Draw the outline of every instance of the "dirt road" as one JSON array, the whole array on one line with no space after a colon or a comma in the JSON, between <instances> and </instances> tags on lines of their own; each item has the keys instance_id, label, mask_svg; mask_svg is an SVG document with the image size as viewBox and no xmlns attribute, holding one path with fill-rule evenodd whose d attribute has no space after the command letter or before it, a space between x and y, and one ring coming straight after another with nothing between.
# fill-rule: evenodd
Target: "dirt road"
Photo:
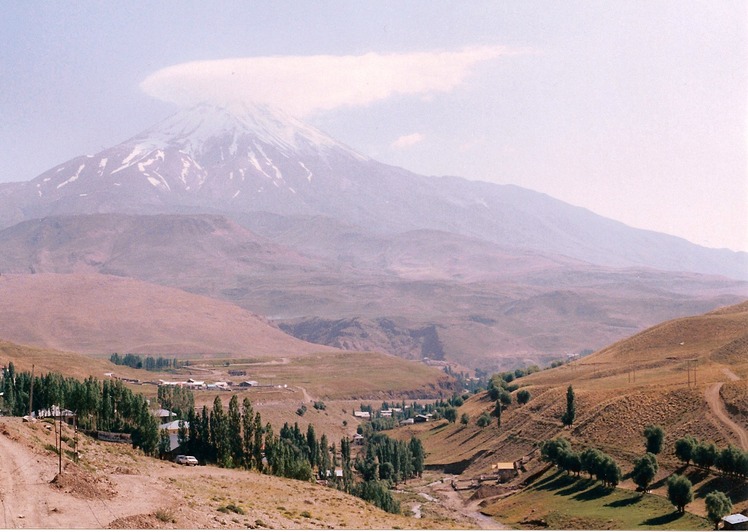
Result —
<instances>
[{"instance_id":1,"label":"dirt road","mask_svg":"<svg viewBox=\"0 0 748 532\"><path fill-rule=\"evenodd\" d=\"M705 398L711 410L717 419L732 431L738 438L742 449L748 451L748 430L744 427L732 420L729 416L719 393L723 383L718 382L709 386L705 392Z\"/></svg>"},{"instance_id":2,"label":"dirt road","mask_svg":"<svg viewBox=\"0 0 748 532\"><path fill-rule=\"evenodd\" d=\"M115 498L97 497L86 499L76 497L51 484L58 471L58 458L50 453L38 454L23 443L16 440L14 435L0 428L0 497L2 513L0 528L69 529L78 528L99 529L104 528L116 518L152 510L154 498L161 495L157 488L150 486L147 477L132 483L133 476L129 475L125 481L121 482L122 475L113 475L109 477L114 490L119 494ZM44 431L43 424L39 423L37 431Z\"/></svg>"}]
</instances>

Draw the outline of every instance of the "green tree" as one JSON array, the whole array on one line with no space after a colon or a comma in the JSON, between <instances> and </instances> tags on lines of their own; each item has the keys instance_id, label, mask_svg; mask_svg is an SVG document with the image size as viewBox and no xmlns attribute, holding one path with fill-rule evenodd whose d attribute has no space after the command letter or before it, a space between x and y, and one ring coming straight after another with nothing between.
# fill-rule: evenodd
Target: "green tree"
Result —
<instances>
[{"instance_id":1,"label":"green tree","mask_svg":"<svg viewBox=\"0 0 748 532\"><path fill-rule=\"evenodd\" d=\"M476 423L479 427L483 428L489 425L490 423L490 417L488 413L484 412L479 417L476 422Z\"/></svg>"},{"instance_id":2,"label":"green tree","mask_svg":"<svg viewBox=\"0 0 748 532\"><path fill-rule=\"evenodd\" d=\"M695 450L698 444L698 442L692 436L688 435L675 441L675 454L678 459L684 462L688 465L693 458Z\"/></svg>"},{"instance_id":3,"label":"green tree","mask_svg":"<svg viewBox=\"0 0 748 532\"><path fill-rule=\"evenodd\" d=\"M590 478L598 472L604 459L604 455L600 450L593 448L587 448L581 453L580 458L583 471L589 474Z\"/></svg>"},{"instance_id":4,"label":"green tree","mask_svg":"<svg viewBox=\"0 0 748 532\"><path fill-rule=\"evenodd\" d=\"M621 472L620 468L612 457L605 455L605 456L601 465L601 473L603 484L614 487L620 483L621 477Z\"/></svg>"},{"instance_id":5,"label":"green tree","mask_svg":"<svg viewBox=\"0 0 748 532\"><path fill-rule=\"evenodd\" d=\"M316 437L315 429L311 423L307 427L306 441L308 450L308 458L311 466L315 467L319 464L320 458L319 443Z\"/></svg>"},{"instance_id":6,"label":"green tree","mask_svg":"<svg viewBox=\"0 0 748 532\"><path fill-rule=\"evenodd\" d=\"M646 452L655 455L659 454L661 451L664 438L664 432L661 427L654 425L649 425L644 429L643 434L646 439Z\"/></svg>"},{"instance_id":7,"label":"green tree","mask_svg":"<svg viewBox=\"0 0 748 532\"><path fill-rule=\"evenodd\" d=\"M738 470L738 464L743 454L741 450L730 444L719 452L716 457L715 462L716 467L725 474L732 475L736 474Z\"/></svg>"},{"instance_id":8,"label":"green tree","mask_svg":"<svg viewBox=\"0 0 748 532\"><path fill-rule=\"evenodd\" d=\"M571 445L569 441L564 438L558 438L554 439L542 441L540 446L541 454L541 459L560 467L561 465L561 456L571 452Z\"/></svg>"},{"instance_id":9,"label":"green tree","mask_svg":"<svg viewBox=\"0 0 748 532\"><path fill-rule=\"evenodd\" d=\"M517 403L521 405L527 404L529 402L531 395L529 391L527 390L519 390L517 393Z\"/></svg>"},{"instance_id":10,"label":"green tree","mask_svg":"<svg viewBox=\"0 0 748 532\"><path fill-rule=\"evenodd\" d=\"M692 484L689 479L684 476L678 475L672 475L668 478L667 485L667 495L669 500L677 509L679 513L683 514L685 511L685 506L693 501L693 495Z\"/></svg>"},{"instance_id":11,"label":"green tree","mask_svg":"<svg viewBox=\"0 0 748 532\"><path fill-rule=\"evenodd\" d=\"M159 457L163 459L170 451L170 436L168 430L162 428L159 432L159 440L158 449Z\"/></svg>"},{"instance_id":12,"label":"green tree","mask_svg":"<svg viewBox=\"0 0 748 532\"><path fill-rule=\"evenodd\" d=\"M634 482L641 489L642 494L646 493L647 489L654 479L658 470L658 465L656 457L654 454L648 452L635 462L631 477Z\"/></svg>"},{"instance_id":13,"label":"green tree","mask_svg":"<svg viewBox=\"0 0 748 532\"><path fill-rule=\"evenodd\" d=\"M460 421L462 425L468 425L469 421L469 416L467 413L463 413L461 416Z\"/></svg>"},{"instance_id":14,"label":"green tree","mask_svg":"<svg viewBox=\"0 0 748 532\"><path fill-rule=\"evenodd\" d=\"M457 417L457 412L456 408L450 406L444 409L444 417L449 423L453 423L456 421Z\"/></svg>"},{"instance_id":15,"label":"green tree","mask_svg":"<svg viewBox=\"0 0 748 532\"><path fill-rule=\"evenodd\" d=\"M252 468L253 456L254 430L254 411L251 402L248 397L245 397L242 402L242 414L241 418L242 428L242 441L243 447L242 451L243 461L242 466L247 469Z\"/></svg>"},{"instance_id":16,"label":"green tree","mask_svg":"<svg viewBox=\"0 0 748 532\"><path fill-rule=\"evenodd\" d=\"M253 465L258 471L263 472L263 437L264 431L260 412L256 412L255 416L253 432L254 436L254 442L252 448L252 459Z\"/></svg>"},{"instance_id":17,"label":"green tree","mask_svg":"<svg viewBox=\"0 0 748 532\"><path fill-rule=\"evenodd\" d=\"M497 418L497 427L501 427L502 415L503 406L500 400L496 400L495 406L492 412L492 415Z\"/></svg>"},{"instance_id":18,"label":"green tree","mask_svg":"<svg viewBox=\"0 0 748 532\"><path fill-rule=\"evenodd\" d=\"M177 438L177 442L180 449L184 451L187 447L189 440L189 436L188 432L189 422L185 422L184 420L179 420L178 425ZM190 410L193 412L195 410Z\"/></svg>"},{"instance_id":19,"label":"green tree","mask_svg":"<svg viewBox=\"0 0 748 532\"><path fill-rule=\"evenodd\" d=\"M425 451L422 442L416 436L412 436L409 443L410 453L412 457L412 462L413 472L419 477L421 477L424 470L425 460Z\"/></svg>"},{"instance_id":20,"label":"green tree","mask_svg":"<svg viewBox=\"0 0 748 532\"><path fill-rule=\"evenodd\" d=\"M694 450L693 456L693 460L695 464L708 470L715 464L717 453L716 446L710 442L699 442Z\"/></svg>"},{"instance_id":21,"label":"green tree","mask_svg":"<svg viewBox=\"0 0 748 532\"><path fill-rule=\"evenodd\" d=\"M232 395L229 404L228 412L226 421L227 451L230 457L231 467L240 466L244 461L244 447L242 433L242 419L239 407L238 396Z\"/></svg>"},{"instance_id":22,"label":"green tree","mask_svg":"<svg viewBox=\"0 0 748 532\"><path fill-rule=\"evenodd\" d=\"M559 456L559 466L568 473L573 473L578 477L582 469L581 457L580 454L569 450L562 450Z\"/></svg>"},{"instance_id":23,"label":"green tree","mask_svg":"<svg viewBox=\"0 0 748 532\"><path fill-rule=\"evenodd\" d=\"M320 448L320 462L318 467L320 474L319 476L324 479L327 479L329 472L332 472L332 462L330 454L330 449L327 436L326 434L323 434L320 440L319 446Z\"/></svg>"},{"instance_id":24,"label":"green tree","mask_svg":"<svg viewBox=\"0 0 748 532\"><path fill-rule=\"evenodd\" d=\"M233 464L230 452L231 449L228 434L228 426L225 412L224 412L220 396L216 396L213 403L213 408L210 415L210 427L211 443L215 453L215 461L222 467L231 467Z\"/></svg>"},{"instance_id":25,"label":"green tree","mask_svg":"<svg viewBox=\"0 0 748 532\"><path fill-rule=\"evenodd\" d=\"M387 512L396 514L400 513L400 505L393 497L386 483L378 480L370 480L357 485L355 489L354 494L362 499L371 503Z\"/></svg>"},{"instance_id":26,"label":"green tree","mask_svg":"<svg viewBox=\"0 0 748 532\"><path fill-rule=\"evenodd\" d=\"M730 514L732 511L732 502L728 496L722 491L712 491L705 497L705 501L708 519L715 524L715 530L719 529L719 524L723 517Z\"/></svg>"},{"instance_id":27,"label":"green tree","mask_svg":"<svg viewBox=\"0 0 748 532\"><path fill-rule=\"evenodd\" d=\"M509 392L505 390L501 390L500 394L499 395L499 401L500 401L502 405L507 406L511 405L512 401L512 397Z\"/></svg>"},{"instance_id":28,"label":"green tree","mask_svg":"<svg viewBox=\"0 0 748 532\"><path fill-rule=\"evenodd\" d=\"M566 410L561 419L562 422L565 427L570 427L572 426L576 416L576 407L575 396L574 391L572 385L569 385L567 389L566 398L567 403Z\"/></svg>"}]
</instances>

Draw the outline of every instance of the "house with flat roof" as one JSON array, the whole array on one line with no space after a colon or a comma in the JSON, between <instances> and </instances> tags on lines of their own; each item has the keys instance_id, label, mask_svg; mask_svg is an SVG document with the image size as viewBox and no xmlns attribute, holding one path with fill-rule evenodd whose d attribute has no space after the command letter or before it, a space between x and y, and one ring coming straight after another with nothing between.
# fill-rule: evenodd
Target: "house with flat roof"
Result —
<instances>
[{"instance_id":1,"label":"house with flat roof","mask_svg":"<svg viewBox=\"0 0 748 532\"><path fill-rule=\"evenodd\" d=\"M739 513L723 517L723 530L748 530L748 517Z\"/></svg>"}]
</instances>

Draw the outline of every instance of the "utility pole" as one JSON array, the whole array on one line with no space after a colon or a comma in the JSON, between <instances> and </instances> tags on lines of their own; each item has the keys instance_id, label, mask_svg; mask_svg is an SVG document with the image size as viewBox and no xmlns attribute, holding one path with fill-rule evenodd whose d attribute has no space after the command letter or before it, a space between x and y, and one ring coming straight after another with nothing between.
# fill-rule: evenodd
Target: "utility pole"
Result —
<instances>
[{"instance_id":1,"label":"utility pole","mask_svg":"<svg viewBox=\"0 0 748 532\"><path fill-rule=\"evenodd\" d=\"M59 453L58 456L58 474L61 474L62 470L62 406L60 405L58 410L59 418L59 444L58 449Z\"/></svg>"}]
</instances>

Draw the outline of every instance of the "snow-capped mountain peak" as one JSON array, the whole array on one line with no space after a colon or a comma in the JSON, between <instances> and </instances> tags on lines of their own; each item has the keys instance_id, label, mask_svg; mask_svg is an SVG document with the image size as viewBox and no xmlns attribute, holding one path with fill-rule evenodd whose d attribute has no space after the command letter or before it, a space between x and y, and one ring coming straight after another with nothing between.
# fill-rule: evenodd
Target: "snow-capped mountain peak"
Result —
<instances>
[{"instance_id":1,"label":"snow-capped mountain peak","mask_svg":"<svg viewBox=\"0 0 748 532\"><path fill-rule=\"evenodd\" d=\"M204 103L178 112L128 140L93 156L79 157L54 168L34 180L35 195L41 203L65 201L74 198L76 204L85 203L84 212L95 211L116 202L127 191L132 202L141 201L157 204L169 204L179 201L203 205L226 201L234 205L306 204L302 191L310 192L314 188L337 187L336 179L344 179L350 169L371 160L313 127L278 110L259 104L212 105ZM334 168L346 168L342 176L330 170Z\"/></svg>"},{"instance_id":2,"label":"snow-capped mountain peak","mask_svg":"<svg viewBox=\"0 0 748 532\"><path fill-rule=\"evenodd\" d=\"M224 144L229 139L228 145L229 155L235 155L243 140L257 141L267 146L273 147L286 155L313 152L322 153L332 150L344 152L360 160L366 160L364 156L309 125L278 110L263 104L236 103L222 106L206 103L202 103L190 108L183 109L130 140L140 144L151 144L155 147L175 147L193 157L200 157L209 148L217 142Z\"/></svg>"}]
</instances>

